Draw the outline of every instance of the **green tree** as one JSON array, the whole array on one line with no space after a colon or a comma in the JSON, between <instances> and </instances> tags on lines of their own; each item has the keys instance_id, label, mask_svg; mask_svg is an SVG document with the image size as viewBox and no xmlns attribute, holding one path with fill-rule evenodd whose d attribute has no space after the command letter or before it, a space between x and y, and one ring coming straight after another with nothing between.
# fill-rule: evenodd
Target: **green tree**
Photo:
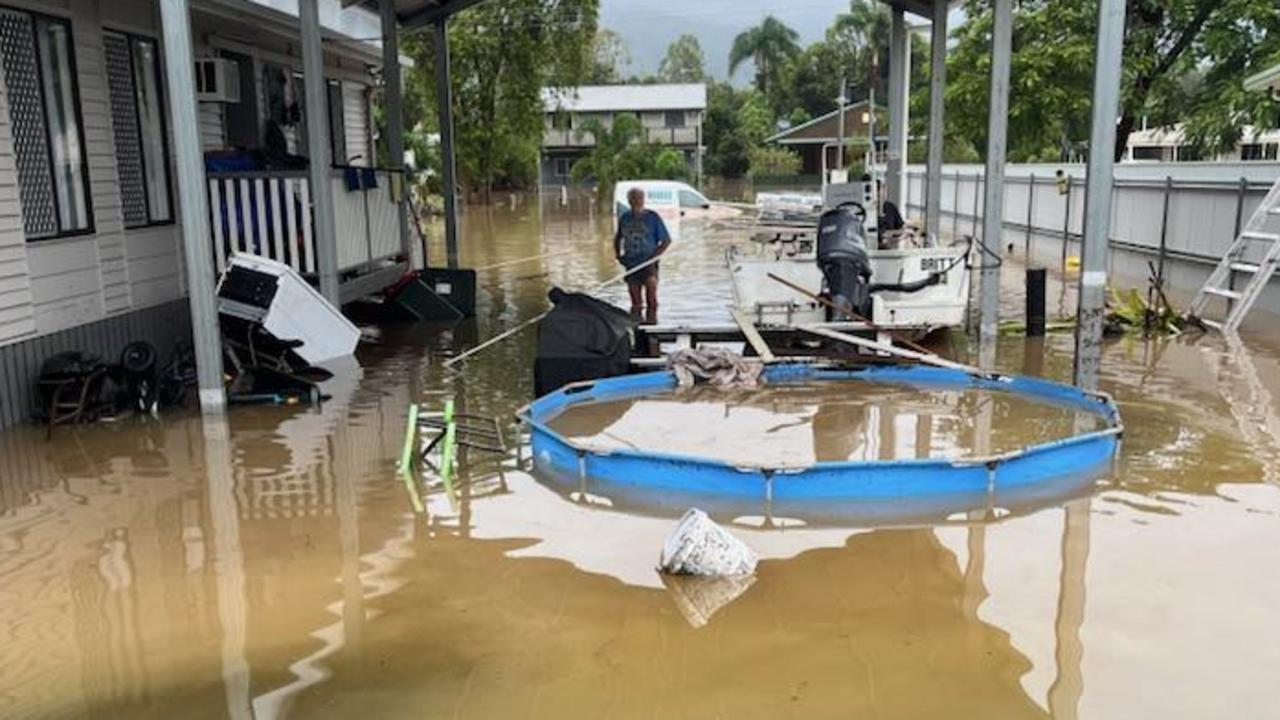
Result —
<instances>
[{"instance_id":1,"label":"green tree","mask_svg":"<svg viewBox=\"0 0 1280 720\"><path fill-rule=\"evenodd\" d=\"M703 136L708 150L704 159L704 168L709 175L733 178L742 177L748 170L747 145L740 132L738 115L744 95L725 82L714 82L709 85L707 105L703 123Z\"/></svg>"},{"instance_id":2,"label":"green tree","mask_svg":"<svg viewBox=\"0 0 1280 720\"><path fill-rule=\"evenodd\" d=\"M496 186L526 186L535 180L543 123L542 88L579 85L590 65L597 24L598 0L492 0L455 15L449 25L457 163L461 183L485 196ZM432 117L436 109L434 93L426 91L434 72L434 45L429 34L408 35L402 48L415 60L415 66L407 75L414 116Z\"/></svg>"},{"instance_id":3,"label":"green tree","mask_svg":"<svg viewBox=\"0 0 1280 720\"><path fill-rule=\"evenodd\" d=\"M798 173L802 165L802 161L799 155L785 147L754 147L748 151L749 162L749 175L755 177L766 175L792 175Z\"/></svg>"},{"instance_id":4,"label":"green tree","mask_svg":"<svg viewBox=\"0 0 1280 720\"><path fill-rule=\"evenodd\" d=\"M696 83L706 81L705 56L695 35L683 34L669 45L658 69L658 76L663 82L682 83Z\"/></svg>"},{"instance_id":5,"label":"green tree","mask_svg":"<svg viewBox=\"0 0 1280 720\"><path fill-rule=\"evenodd\" d=\"M623 82L623 69L631 64L631 57L625 42L619 34L609 29L601 28L596 33L592 42L592 59L590 68L584 80L584 84L617 84Z\"/></svg>"},{"instance_id":6,"label":"green tree","mask_svg":"<svg viewBox=\"0 0 1280 720\"><path fill-rule=\"evenodd\" d=\"M1129 0L1127 5L1121 107L1115 148L1110 149L1119 159L1131 132L1145 117L1156 126L1184 122L1190 142L1204 152L1226 149L1238 141L1243 124L1275 124L1278 110L1263 95L1246 93L1241 86L1242 78L1261 69L1280 49L1280 18L1274 0ZM1088 142L1097 9L1096 0L1022 0L1015 8L1009 123L1010 158L1017 160L1055 159ZM989 0L969 0L965 6L968 21L955 32L955 42L948 61L947 115L949 128L979 149L985 147L991 13Z\"/></svg>"},{"instance_id":7,"label":"green tree","mask_svg":"<svg viewBox=\"0 0 1280 720\"><path fill-rule=\"evenodd\" d=\"M589 153L575 162L570 172L575 182L593 180L596 184L602 201L612 196L613 187L619 181L627 179L686 179L689 171L683 156L677 149L650 144L646 141L643 126L633 114L616 114L607 128L599 119L593 119L583 124L577 132L579 138L593 137L594 145Z\"/></svg>"},{"instance_id":8,"label":"green tree","mask_svg":"<svg viewBox=\"0 0 1280 720\"><path fill-rule=\"evenodd\" d=\"M775 86L785 64L800 53L798 33L772 16L766 16L759 26L751 28L736 36L731 49L729 61L730 76L746 60L751 59L756 69L755 87L767 96L771 88Z\"/></svg>"}]
</instances>

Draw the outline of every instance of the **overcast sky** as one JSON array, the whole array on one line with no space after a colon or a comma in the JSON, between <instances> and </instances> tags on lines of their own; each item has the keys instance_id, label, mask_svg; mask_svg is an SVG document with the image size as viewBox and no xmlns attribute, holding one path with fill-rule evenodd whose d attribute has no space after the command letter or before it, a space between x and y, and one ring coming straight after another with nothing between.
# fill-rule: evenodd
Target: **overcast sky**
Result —
<instances>
[{"instance_id":1,"label":"overcast sky","mask_svg":"<svg viewBox=\"0 0 1280 720\"><path fill-rule=\"evenodd\" d=\"M707 61L707 69L715 79L727 78L728 56L734 37L745 29L757 25L766 14L771 14L799 33L801 46L820 39L835 17L849 7L849 0L601 0L601 25L620 34L627 44L632 64L623 70L624 75L655 73L668 45L681 34L690 33L698 38ZM735 85L744 85L752 79L752 67L744 64L733 77ZM907 21L914 26L924 21L910 14ZM952 28L960 18L953 10L951 21Z\"/></svg>"}]
</instances>

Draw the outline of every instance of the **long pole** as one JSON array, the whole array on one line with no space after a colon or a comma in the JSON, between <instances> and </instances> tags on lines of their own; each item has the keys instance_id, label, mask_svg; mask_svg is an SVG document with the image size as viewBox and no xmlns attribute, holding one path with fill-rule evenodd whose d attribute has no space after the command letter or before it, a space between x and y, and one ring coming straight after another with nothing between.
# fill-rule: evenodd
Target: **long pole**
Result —
<instances>
[{"instance_id":1,"label":"long pole","mask_svg":"<svg viewBox=\"0 0 1280 720\"><path fill-rule=\"evenodd\" d=\"M215 294L215 273L210 251L211 243L207 189L198 128L194 81L194 67L188 0L163 0L160 4L166 59L165 66L170 115L173 119L174 147L182 236L201 409L205 414L221 414L225 408L222 353Z\"/></svg>"},{"instance_id":2,"label":"long pole","mask_svg":"<svg viewBox=\"0 0 1280 720\"><path fill-rule=\"evenodd\" d=\"M319 0L300 0L299 7L301 30L308 157L308 174L314 231L315 253L321 294L334 306L340 305L335 219L331 177L332 159L328 104L328 86L323 73L323 52L318 6Z\"/></svg>"},{"instance_id":3,"label":"long pole","mask_svg":"<svg viewBox=\"0 0 1280 720\"><path fill-rule=\"evenodd\" d=\"M398 30L394 0L380 0L380 13L383 49L383 70L386 117L387 147L389 167L400 172L398 180L402 192L397 202L398 223L401 243L401 252L407 257L410 253L410 235L408 217L410 208L408 203L409 189L404 172L404 139L401 70L399 60ZM377 165L376 160L372 160L370 165Z\"/></svg>"},{"instance_id":4,"label":"long pole","mask_svg":"<svg viewBox=\"0 0 1280 720\"><path fill-rule=\"evenodd\" d=\"M979 334L981 347L993 349L998 335L1000 296L1000 260L1002 253L1004 182L1007 142L1009 83L1011 60L1012 0L994 0L994 21L992 35L991 68L988 119L988 139L984 180L985 193L983 215L982 243L989 254L980 275L980 311ZM995 361L989 349L982 364L985 368L988 361Z\"/></svg>"},{"instance_id":5,"label":"long pole","mask_svg":"<svg viewBox=\"0 0 1280 720\"><path fill-rule=\"evenodd\" d=\"M900 209L905 209L904 177L903 172L906 160L909 69L909 40L904 11L895 5L891 19L889 75L889 144L886 156L886 199Z\"/></svg>"},{"instance_id":6,"label":"long pole","mask_svg":"<svg viewBox=\"0 0 1280 720\"><path fill-rule=\"evenodd\" d=\"M537 322L547 315L549 310L541 313L500 334L489 339L444 362L446 369L512 336ZM623 279L630 275L655 263L660 259L662 255L657 255L648 260L615 276L601 282L585 291L586 294L591 294Z\"/></svg>"},{"instance_id":7,"label":"long pole","mask_svg":"<svg viewBox=\"0 0 1280 720\"><path fill-rule=\"evenodd\" d=\"M846 91L847 86L845 78L842 74L840 82L841 83L840 92L837 98L838 108L837 150L836 169L844 169L846 105L848 99ZM826 182L827 178L824 176L823 181Z\"/></svg>"},{"instance_id":8,"label":"long pole","mask_svg":"<svg viewBox=\"0 0 1280 720\"><path fill-rule=\"evenodd\" d=\"M1119 101L1126 0L1099 0L1095 69L1085 217L1085 228L1076 333L1075 384L1083 389L1096 390L1100 370L1109 238L1114 177L1114 152Z\"/></svg>"},{"instance_id":9,"label":"long pole","mask_svg":"<svg viewBox=\"0 0 1280 720\"><path fill-rule=\"evenodd\" d=\"M931 39L930 107L926 169L925 227L927 235L938 239L941 233L942 170L944 159L945 137L944 131L945 103L945 76L948 0L934 0Z\"/></svg>"},{"instance_id":10,"label":"long pole","mask_svg":"<svg viewBox=\"0 0 1280 720\"><path fill-rule=\"evenodd\" d=\"M444 201L446 249L448 268L457 268L459 264L458 231L458 207L456 193L456 170L452 105L450 61L446 15L435 24L436 74L438 113L441 140L443 197Z\"/></svg>"}]
</instances>

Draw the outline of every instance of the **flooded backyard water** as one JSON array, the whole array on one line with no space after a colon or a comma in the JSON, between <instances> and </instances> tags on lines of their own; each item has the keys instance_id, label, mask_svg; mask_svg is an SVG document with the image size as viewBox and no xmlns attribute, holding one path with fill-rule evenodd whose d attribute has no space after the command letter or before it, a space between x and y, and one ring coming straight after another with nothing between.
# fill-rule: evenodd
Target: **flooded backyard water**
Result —
<instances>
[{"instance_id":1,"label":"flooded backyard water","mask_svg":"<svg viewBox=\"0 0 1280 720\"><path fill-rule=\"evenodd\" d=\"M966 510L943 523L894 527L734 527L763 558L755 582L722 589L663 584L653 565L673 521L570 500L506 461L502 471L475 458L457 505L431 493L426 516L414 514L395 467L409 401L434 409L453 397L470 413L507 416L531 399L533 334L527 332L449 372L441 360L545 309L549 286L584 287L616 273L608 245L608 217L526 203L510 208L468 208L463 263L472 267L554 251L557 257L481 272L478 318L454 325L387 326L325 385L332 399L321 408L236 407L224 424L186 412L59 430L49 442L34 427L0 432L0 718L836 718L1131 718L1276 717L1273 677L1280 664L1280 482L1277 423L1280 356L1273 338L1234 347L1216 336L1110 341L1103 360L1102 389L1115 396L1127 425L1119 461L1090 491L1004 516ZM662 321L728 319L729 288L720 267L731 227L689 224L662 269ZM999 369L1067 380L1071 369L1071 336L1054 334L1041 341L1001 338ZM949 450L969 448L963 400L932 398L934 439ZM1012 404L992 422L1011 443L1055 428L1063 420ZM814 413L797 403L766 412L812 419L793 449L814 451ZM1009 265L1007 311L1020 315L1015 268ZM914 417L918 398L908 391L889 405ZM881 402L842 406L854 422ZM624 288L613 287L605 298L624 305ZM689 425L668 423L673 438Z\"/></svg>"}]
</instances>

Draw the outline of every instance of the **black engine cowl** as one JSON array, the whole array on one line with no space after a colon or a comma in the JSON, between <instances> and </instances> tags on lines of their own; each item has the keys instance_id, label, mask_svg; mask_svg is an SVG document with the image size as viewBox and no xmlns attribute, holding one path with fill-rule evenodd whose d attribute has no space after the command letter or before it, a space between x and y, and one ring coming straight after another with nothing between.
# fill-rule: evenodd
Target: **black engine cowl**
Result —
<instances>
[{"instance_id":1,"label":"black engine cowl","mask_svg":"<svg viewBox=\"0 0 1280 720\"><path fill-rule=\"evenodd\" d=\"M818 225L817 262L823 273L829 295L834 305L845 310L844 315L855 314L866 319L870 311L870 282L871 272L863 222L854 206L840 206L827 211L820 217ZM830 319L838 320L850 318L836 316Z\"/></svg>"}]
</instances>

